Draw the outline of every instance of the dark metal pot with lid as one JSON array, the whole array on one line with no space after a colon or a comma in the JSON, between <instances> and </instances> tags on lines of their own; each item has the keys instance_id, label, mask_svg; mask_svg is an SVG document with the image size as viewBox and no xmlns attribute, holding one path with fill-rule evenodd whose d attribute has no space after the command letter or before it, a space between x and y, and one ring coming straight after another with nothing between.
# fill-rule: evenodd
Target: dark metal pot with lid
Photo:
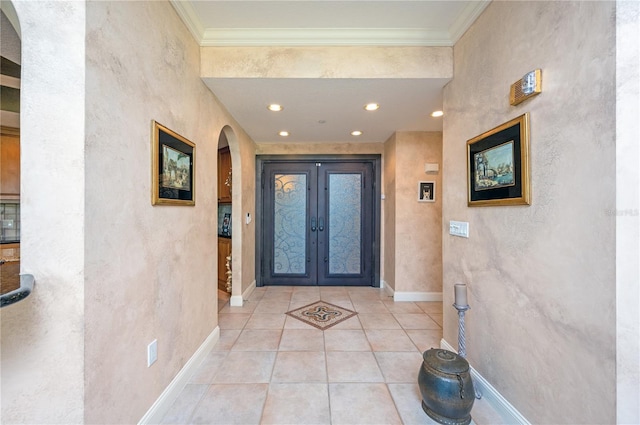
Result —
<instances>
[{"instance_id":1,"label":"dark metal pot with lid","mask_svg":"<svg viewBox=\"0 0 640 425\"><path fill-rule=\"evenodd\" d=\"M464 358L453 352L447 350L431 348L423 353L423 363L418 374L418 382L422 398L422 408L429 417L442 424L451 425L468 425L471 421L470 413L475 399L475 393L468 363Z\"/></svg>"}]
</instances>

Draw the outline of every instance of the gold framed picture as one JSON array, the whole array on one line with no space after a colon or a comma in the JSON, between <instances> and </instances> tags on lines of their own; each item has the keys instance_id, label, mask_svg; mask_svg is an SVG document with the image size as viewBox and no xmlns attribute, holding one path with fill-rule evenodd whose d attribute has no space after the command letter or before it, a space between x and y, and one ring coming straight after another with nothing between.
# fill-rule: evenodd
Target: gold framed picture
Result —
<instances>
[{"instance_id":1,"label":"gold framed picture","mask_svg":"<svg viewBox=\"0 0 640 425\"><path fill-rule=\"evenodd\" d=\"M195 144L154 120L152 126L152 205L178 205L195 206Z\"/></svg>"},{"instance_id":2,"label":"gold framed picture","mask_svg":"<svg viewBox=\"0 0 640 425\"><path fill-rule=\"evenodd\" d=\"M468 206L493 206L516 205L529 205L531 201L529 152L529 113L522 115L467 141L468 179Z\"/></svg>"}]
</instances>

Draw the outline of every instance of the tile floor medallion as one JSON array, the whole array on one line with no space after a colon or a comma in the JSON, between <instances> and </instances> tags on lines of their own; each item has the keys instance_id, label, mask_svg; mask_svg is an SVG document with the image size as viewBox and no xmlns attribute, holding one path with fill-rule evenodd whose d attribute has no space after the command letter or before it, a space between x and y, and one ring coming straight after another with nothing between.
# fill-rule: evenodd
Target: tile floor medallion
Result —
<instances>
[{"instance_id":1,"label":"tile floor medallion","mask_svg":"<svg viewBox=\"0 0 640 425\"><path fill-rule=\"evenodd\" d=\"M348 309L323 301L318 301L311 304L286 312L286 314L305 323L315 327L321 330L325 330L356 315L357 313Z\"/></svg>"}]
</instances>

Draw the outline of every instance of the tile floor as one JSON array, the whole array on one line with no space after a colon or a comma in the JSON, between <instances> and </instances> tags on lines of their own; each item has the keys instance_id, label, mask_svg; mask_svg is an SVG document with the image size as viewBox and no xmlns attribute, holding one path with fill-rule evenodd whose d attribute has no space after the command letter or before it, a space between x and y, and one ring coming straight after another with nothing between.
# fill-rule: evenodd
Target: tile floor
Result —
<instances>
[{"instance_id":1,"label":"tile floor","mask_svg":"<svg viewBox=\"0 0 640 425\"><path fill-rule=\"evenodd\" d=\"M219 312L229 303L231 296L232 295L222 290L218 290L218 312Z\"/></svg>"},{"instance_id":2,"label":"tile floor","mask_svg":"<svg viewBox=\"0 0 640 425\"><path fill-rule=\"evenodd\" d=\"M383 290L367 287L270 287L256 288L243 307L221 306L219 316L220 337L219 341L163 418L163 424L435 424L422 410L417 375L422 363L422 352L439 345L442 337L442 302L394 302ZM359 312L356 316L322 331L284 314L288 311L320 300ZM483 399L475 401L472 416L476 424L499 424L504 422Z\"/></svg>"}]
</instances>

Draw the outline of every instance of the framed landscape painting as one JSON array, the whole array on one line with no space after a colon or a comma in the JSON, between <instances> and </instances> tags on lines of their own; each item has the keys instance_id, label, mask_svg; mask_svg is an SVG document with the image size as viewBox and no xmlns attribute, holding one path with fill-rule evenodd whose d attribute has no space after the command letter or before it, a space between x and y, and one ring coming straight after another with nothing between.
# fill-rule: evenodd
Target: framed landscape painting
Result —
<instances>
[{"instance_id":1,"label":"framed landscape painting","mask_svg":"<svg viewBox=\"0 0 640 425\"><path fill-rule=\"evenodd\" d=\"M155 121L152 121L152 205L186 205L191 206L195 205L195 144Z\"/></svg>"},{"instance_id":2,"label":"framed landscape painting","mask_svg":"<svg viewBox=\"0 0 640 425\"><path fill-rule=\"evenodd\" d=\"M468 206L519 205L529 205L531 201L529 155L529 117L527 113L467 141L468 181Z\"/></svg>"}]
</instances>

